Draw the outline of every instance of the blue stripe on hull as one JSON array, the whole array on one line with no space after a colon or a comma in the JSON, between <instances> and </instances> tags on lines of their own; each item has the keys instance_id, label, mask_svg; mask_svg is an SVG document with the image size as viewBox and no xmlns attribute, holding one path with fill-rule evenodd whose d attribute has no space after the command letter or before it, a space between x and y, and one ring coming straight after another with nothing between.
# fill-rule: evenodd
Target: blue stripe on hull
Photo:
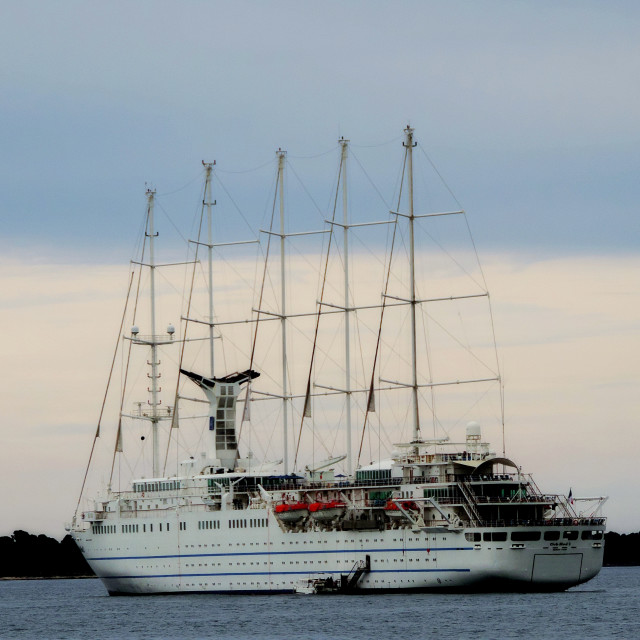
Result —
<instances>
[{"instance_id":1,"label":"blue stripe on hull","mask_svg":"<svg viewBox=\"0 0 640 640\"><path fill-rule=\"evenodd\" d=\"M91 557L87 558L88 561L129 560L164 559L179 558L214 557L249 556L305 555L321 554L386 553L432 552L449 551L471 551L474 547L462 547L428 548L384 548L364 549L310 550L280 551L244 552L224 553L188 554L159 555L139 556Z\"/></svg>"},{"instance_id":2,"label":"blue stripe on hull","mask_svg":"<svg viewBox=\"0 0 640 640\"><path fill-rule=\"evenodd\" d=\"M259 576L292 575L307 575L317 573L317 571L304 571L240 572L208 573L192 573L170 574L142 575L102 576L102 580L129 579L173 578L202 577L236 577ZM467 568L465 569L400 569L378 570L370 570L369 575L376 573L433 573L456 572L470 572L471 570ZM323 570L318 573L327 574L345 574L344 570Z\"/></svg>"}]
</instances>

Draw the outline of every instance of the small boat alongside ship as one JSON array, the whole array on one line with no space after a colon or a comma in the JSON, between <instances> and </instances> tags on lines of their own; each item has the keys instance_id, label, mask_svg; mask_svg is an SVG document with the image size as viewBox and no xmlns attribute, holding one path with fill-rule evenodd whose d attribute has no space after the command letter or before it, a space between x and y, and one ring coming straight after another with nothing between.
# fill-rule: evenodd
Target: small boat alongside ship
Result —
<instances>
[{"instance_id":1,"label":"small boat alongside ship","mask_svg":"<svg viewBox=\"0 0 640 640\"><path fill-rule=\"evenodd\" d=\"M212 164L206 164L200 236L189 245L206 253L184 262L194 267L190 281L203 271L207 282L202 318L195 318L194 285L186 292L179 330L170 323L164 335L157 330L159 312L155 276L163 265L156 261L155 191L148 191L143 251L132 264L149 275L148 334L141 334L138 298L127 300L115 354L122 354L123 390L132 377L134 351L146 352L148 399L127 410L127 391L121 391L107 463L111 468L108 483L90 495L86 476L76 514L68 528L86 559L111 595L178 593L325 593L439 591L559 591L592 579L602 568L605 522L600 512L606 498L592 498L593 508L578 511L573 496L543 492L515 461L485 441L480 423L466 419L479 400L462 409L462 395L441 403L458 416L441 419L435 395L442 389L502 388L497 367L480 367L478 375L455 376L449 351L439 374L428 342L429 332L443 324L428 309L480 299L488 303L488 293L482 289L467 293L429 295L416 267L418 224L432 220L465 215L464 211L416 212L414 202L414 131L406 127L398 204L382 221L352 223L349 219L346 168L350 141L339 140L339 167L333 214L321 230L288 233L284 220L284 169L287 155L279 149L271 228L259 233L265 270L243 318L221 320L215 311L213 250L243 242L216 242L212 212ZM311 311L291 311L307 284L296 290L287 304L295 280L285 279L287 239L323 233L325 252ZM379 288L371 303L357 304L350 270L359 255L350 252L351 234L363 228L385 229L388 248L365 247L380 261ZM281 422L282 457L273 461L259 461L250 451L260 437L247 435L256 406L280 407L264 420L267 450ZM343 356L333 343L322 355L334 368L330 382L319 381L322 324L339 317ZM357 380L351 360L357 360L353 344L355 322L367 314L377 317L357 357L365 374ZM328 284L338 242L339 262L344 271L343 300L337 300ZM318 463L314 452L305 469L299 448L312 423L312 443L330 457ZM174 348L175 382L160 381L161 352ZM347 455L335 455L328 428L344 423ZM304 347L291 348L291 321L307 321ZM407 420L405 441L383 441L383 426L399 430L400 418ZM89 468L96 466L96 446L107 440L100 418ZM248 345L239 346L237 334L224 334L238 327L250 327ZM185 437L188 412L200 435L188 444ZM239 370L228 369L226 350L237 346ZM140 295L144 279L131 273L130 296ZM446 330L451 342L478 360L463 339ZM279 244L277 280L265 274ZM392 395L396 414L383 415L382 396ZM434 433L444 425L463 433L455 438ZM351 439L355 423L360 424L358 455ZM278 327L260 345L264 323ZM280 303L266 301L270 289L281 295ZM223 302L235 301L236 293L227 288ZM308 363L291 373L303 353ZM425 437L426 423L433 424L434 437ZM189 348L195 348L193 362L186 362ZM370 439L368 464L362 450ZM133 462L122 462L131 449ZM343 219L335 216L342 201ZM317 408L327 402L325 415Z\"/></svg>"}]
</instances>

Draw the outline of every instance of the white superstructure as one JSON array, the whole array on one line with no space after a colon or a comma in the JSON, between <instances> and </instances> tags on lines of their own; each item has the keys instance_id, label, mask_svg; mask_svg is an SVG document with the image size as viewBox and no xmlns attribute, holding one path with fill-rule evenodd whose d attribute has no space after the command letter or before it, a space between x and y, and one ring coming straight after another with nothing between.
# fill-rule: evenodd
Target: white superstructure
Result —
<instances>
[{"instance_id":1,"label":"white superstructure","mask_svg":"<svg viewBox=\"0 0 640 640\"><path fill-rule=\"evenodd\" d=\"M260 291L254 324L267 316L280 321L280 347L281 389L261 396L281 404L283 459L270 463L239 455L242 441L238 426L249 419L249 407L264 372L254 358L257 328L244 371L216 375L213 344L217 336L211 285L206 320L209 368L206 376L183 364L184 346L196 338L175 338L173 324L164 336L156 335L154 192L148 192L147 225L149 256L139 262L151 272L150 315L151 335L143 336L135 325L125 341L127 346L148 348L150 400L131 415L120 408L113 460L123 453L123 417L150 423L150 477L134 476L125 490L113 488L114 462L106 491L83 501L70 527L71 534L110 594L141 594L191 592L273 593L294 592L300 582L322 586L326 592L372 590L561 590L593 578L602 566L605 519L599 516L600 498L591 512L576 512L572 497L546 494L503 453L493 452L477 422L468 422L462 442L454 443L447 437L422 438L421 413L435 413L435 400L422 398L439 386L499 382L499 375L445 381L421 380L421 362L431 355L420 347L418 326L422 305L456 298L422 298L417 286L415 226L420 218L464 213L415 214L413 192L413 130L408 126L404 136L407 209L391 212L391 221L365 223L394 226L393 241L399 224L404 224L408 287L402 296L390 290L391 258L385 267L386 277L380 305L356 306L350 294L349 232L354 226L347 217L346 168L348 141L340 139L343 219L328 221L327 229L310 233L341 234L344 275L343 299L339 305L324 300L324 279L316 311L307 315L316 323L306 392L295 394L289 372L291 358L300 354L287 350L288 284L285 274L285 240L288 235L284 219L283 176L286 154L278 150L277 201L280 215L279 231L267 234L280 240L279 309L267 309ZM291 414L297 401L302 427L311 417L311 403L340 392L346 394L344 413L346 455L302 466L289 441ZM407 391L406 413L410 422L410 439L368 464L354 463L352 400L358 394L364 399L362 440L381 393ZM342 388L313 382L318 328L324 313L343 314L344 354ZM160 424L176 431L182 418L176 407L186 400L207 405L206 415L199 415L203 433L197 454L182 459L167 476L167 455L162 452ZM378 358L385 310L404 305L408 310L408 355L404 360L406 381L383 379ZM373 344L371 379L364 385L355 384L350 370L354 316L358 310L380 308L380 331ZM184 389L176 392L174 405L162 406L158 348L170 344L182 350L179 360L180 380L195 383L205 398L188 398ZM208 248L208 282L214 281L211 183L212 165L207 164L203 206L209 222L208 240L194 243ZM183 315L185 323L194 322L189 305ZM487 294L471 294L457 299L477 298Z\"/></svg>"}]
</instances>

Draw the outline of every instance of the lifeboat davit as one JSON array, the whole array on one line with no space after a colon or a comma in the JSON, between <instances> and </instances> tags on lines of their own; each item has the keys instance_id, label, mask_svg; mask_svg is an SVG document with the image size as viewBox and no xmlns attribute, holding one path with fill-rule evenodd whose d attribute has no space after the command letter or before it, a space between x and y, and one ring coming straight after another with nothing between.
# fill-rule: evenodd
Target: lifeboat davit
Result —
<instances>
[{"instance_id":1,"label":"lifeboat davit","mask_svg":"<svg viewBox=\"0 0 640 640\"><path fill-rule=\"evenodd\" d=\"M343 515L346 510L346 504L336 500L332 500L327 502L315 502L310 504L308 508L312 518L319 521L326 521L335 519Z\"/></svg>"},{"instance_id":2,"label":"lifeboat davit","mask_svg":"<svg viewBox=\"0 0 640 640\"><path fill-rule=\"evenodd\" d=\"M295 502L291 503L282 503L275 506L275 511L276 515L281 521L288 522L296 522L301 520L309 515L309 505L303 502Z\"/></svg>"}]
</instances>

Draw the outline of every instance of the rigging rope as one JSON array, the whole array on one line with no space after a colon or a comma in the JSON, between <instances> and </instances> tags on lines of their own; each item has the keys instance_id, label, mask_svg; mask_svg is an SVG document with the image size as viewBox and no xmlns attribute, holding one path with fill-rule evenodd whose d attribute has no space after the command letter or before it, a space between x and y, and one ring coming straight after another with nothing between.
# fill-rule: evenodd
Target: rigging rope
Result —
<instances>
[{"instance_id":1,"label":"rigging rope","mask_svg":"<svg viewBox=\"0 0 640 640\"><path fill-rule=\"evenodd\" d=\"M293 469L296 468L305 416L310 416L311 388L311 382L317 344L322 307L327 276L329 260L333 237L333 225L331 225L326 255L319 301L317 303L317 309L315 329L306 390L304 406L301 418ZM339 178L336 190L331 221L335 221L340 182ZM341 171L344 159L341 155L340 166Z\"/></svg>"},{"instance_id":2,"label":"rigging rope","mask_svg":"<svg viewBox=\"0 0 640 640\"><path fill-rule=\"evenodd\" d=\"M474 251L477 265L481 275L485 291L488 291L485 275L479 257L475 243L466 214L464 211L464 219L470 241ZM462 211L463 208L450 187L422 146L419 148L447 190ZM489 295L487 292L489 303L489 311L492 334L498 377L502 380L499 361L492 307ZM506 448L505 443L505 427L504 404L504 388L502 382L499 386L500 392L501 414L502 435L503 455L505 455Z\"/></svg>"},{"instance_id":3,"label":"rigging rope","mask_svg":"<svg viewBox=\"0 0 640 640\"><path fill-rule=\"evenodd\" d=\"M114 351L106 387L94 437L81 488L75 513L77 514L83 494L97 439L100 437L100 431L101 423L111 383L112 376L118 351L119 345L127 310L131 289L135 273L135 270L132 270L127 291L123 313Z\"/></svg>"},{"instance_id":4,"label":"rigging rope","mask_svg":"<svg viewBox=\"0 0 640 640\"><path fill-rule=\"evenodd\" d=\"M278 177L276 178L272 206L272 210L266 249L265 255L263 275L260 290L257 309L257 314L251 350L249 369L252 369L255 355L262 304L267 274L268 264L270 252L273 226L275 218L275 213L278 190ZM249 381L247 385L245 404L246 407L249 402L249 398L251 381ZM244 420L240 421L240 428L238 432L238 444L241 438ZM243 417L248 409L243 409ZM278 169L277 176L279 176L280 169Z\"/></svg>"},{"instance_id":5,"label":"rigging rope","mask_svg":"<svg viewBox=\"0 0 640 640\"><path fill-rule=\"evenodd\" d=\"M370 385L365 413L359 450L356 464L356 468L360 465L360 461L366 428L368 423L369 413L373 410L375 378L376 367L381 343L382 326L386 305L387 295L391 274L391 267L393 260L393 256L396 237L398 216L396 216L392 235L388 266L383 297L375 351ZM404 175L406 167L408 151L405 151L405 157L402 172L402 179L400 185L400 190L398 196L398 203L397 207L399 210L402 194L402 186L404 182Z\"/></svg>"},{"instance_id":6,"label":"rigging rope","mask_svg":"<svg viewBox=\"0 0 640 640\"><path fill-rule=\"evenodd\" d=\"M112 481L116 455L119 451L122 452L122 412L124 403L126 387L127 382L132 349L132 341L129 345L122 388L121 398L119 411L118 426L110 473L109 485ZM139 299L142 275L142 267L138 267L138 281L136 291L135 301L132 320L132 324L135 324L135 320L137 313L137 307ZM144 255L146 247L146 239L147 235L145 231L145 239L143 242L141 254L140 263L144 263ZM148 209L147 214L148 217Z\"/></svg>"},{"instance_id":7,"label":"rigging rope","mask_svg":"<svg viewBox=\"0 0 640 640\"><path fill-rule=\"evenodd\" d=\"M205 195L203 192L202 204L202 208L198 230L192 273L191 282L185 315L185 322L180 353L178 372L182 367L188 331L190 312L192 300L196 269L198 265L198 254L204 217ZM171 441L171 434L173 430L178 428L177 418L178 412L180 374L178 373L174 398L174 406L165 455L163 466L163 474L165 474ZM213 323L213 317L209 320Z\"/></svg>"}]
</instances>

